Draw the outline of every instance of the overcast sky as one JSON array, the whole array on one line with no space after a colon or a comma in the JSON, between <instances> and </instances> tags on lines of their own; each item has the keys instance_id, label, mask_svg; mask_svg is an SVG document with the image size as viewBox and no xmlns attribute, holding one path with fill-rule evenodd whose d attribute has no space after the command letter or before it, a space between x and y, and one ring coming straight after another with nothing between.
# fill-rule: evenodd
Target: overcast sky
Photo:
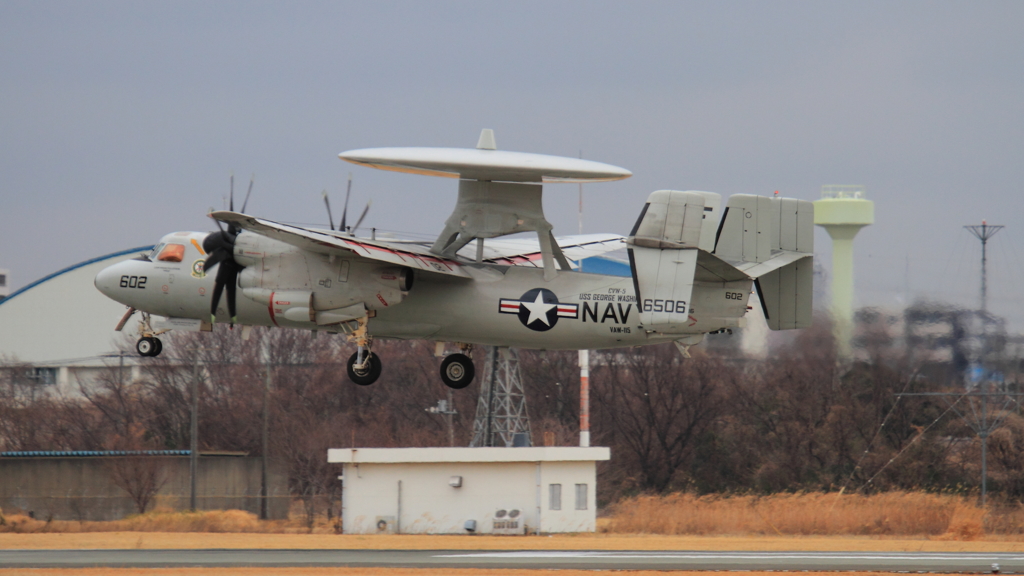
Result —
<instances>
[{"instance_id":1,"label":"overcast sky","mask_svg":"<svg viewBox=\"0 0 1024 576\"><path fill-rule=\"evenodd\" d=\"M585 186L585 231L627 233L649 192L667 188L784 195L814 200L823 184L863 184L876 206L876 224L862 231L855 244L858 304L900 307L909 295L975 306L981 245L961 227L984 220L1008 226L990 242L990 307L1023 331L1024 243L1024 2L398 2L5 2L0 3L0 268L10 268L14 288L91 257L153 243L168 231L213 229L204 213L223 204L232 170L242 196L251 173L257 178L249 213L281 221L326 225L320 191L326 188L340 207L348 172L354 173L353 209L373 200L368 225L431 237L439 232L455 201L455 181L356 168L336 158L345 149L382 146L474 146L481 128L494 128L500 149L583 157L629 168L633 179ZM544 208L558 235L576 232L576 185L548 186ZM820 230L815 247L827 271L831 245Z\"/></svg>"}]
</instances>

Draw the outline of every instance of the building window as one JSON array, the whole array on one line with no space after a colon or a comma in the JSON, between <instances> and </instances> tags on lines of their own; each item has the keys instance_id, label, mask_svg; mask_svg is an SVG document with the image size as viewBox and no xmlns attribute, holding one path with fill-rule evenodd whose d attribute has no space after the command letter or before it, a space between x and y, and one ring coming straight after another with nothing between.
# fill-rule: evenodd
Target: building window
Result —
<instances>
[{"instance_id":1,"label":"building window","mask_svg":"<svg viewBox=\"0 0 1024 576\"><path fill-rule=\"evenodd\" d=\"M549 510L561 510L561 484L549 484Z\"/></svg>"},{"instance_id":2,"label":"building window","mask_svg":"<svg viewBox=\"0 0 1024 576\"><path fill-rule=\"evenodd\" d=\"M56 385L58 369L49 367L35 367L33 368L29 368L26 375L28 380L40 386Z\"/></svg>"},{"instance_id":3,"label":"building window","mask_svg":"<svg viewBox=\"0 0 1024 576\"><path fill-rule=\"evenodd\" d=\"M588 484L576 484L575 489L576 499L575 510L587 510L588 494Z\"/></svg>"},{"instance_id":4,"label":"building window","mask_svg":"<svg viewBox=\"0 0 1024 576\"><path fill-rule=\"evenodd\" d=\"M6 274L0 274L0 287L5 287L6 285Z\"/></svg>"}]
</instances>

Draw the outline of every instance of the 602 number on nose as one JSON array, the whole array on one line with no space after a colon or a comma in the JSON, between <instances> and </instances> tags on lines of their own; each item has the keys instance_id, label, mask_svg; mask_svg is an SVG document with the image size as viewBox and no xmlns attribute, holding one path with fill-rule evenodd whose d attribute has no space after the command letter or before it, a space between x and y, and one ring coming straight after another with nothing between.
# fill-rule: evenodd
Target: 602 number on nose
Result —
<instances>
[{"instance_id":1,"label":"602 number on nose","mask_svg":"<svg viewBox=\"0 0 1024 576\"><path fill-rule=\"evenodd\" d=\"M147 276L133 276L123 275L120 279L120 287L125 288L132 288L145 289L145 285L147 281Z\"/></svg>"}]
</instances>

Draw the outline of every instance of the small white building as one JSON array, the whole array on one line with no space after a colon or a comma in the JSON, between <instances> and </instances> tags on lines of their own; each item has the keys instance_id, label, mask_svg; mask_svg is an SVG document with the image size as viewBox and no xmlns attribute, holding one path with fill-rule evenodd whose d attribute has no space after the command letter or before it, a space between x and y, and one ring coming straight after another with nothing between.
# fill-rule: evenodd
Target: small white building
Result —
<instances>
[{"instance_id":1,"label":"small white building","mask_svg":"<svg viewBox=\"0 0 1024 576\"><path fill-rule=\"evenodd\" d=\"M382 448L330 449L327 462L343 464L342 516L344 533L393 533L450 534L457 533L510 534L568 532L593 532L596 528L596 462L610 459L608 447L522 447L518 448Z\"/></svg>"}]
</instances>

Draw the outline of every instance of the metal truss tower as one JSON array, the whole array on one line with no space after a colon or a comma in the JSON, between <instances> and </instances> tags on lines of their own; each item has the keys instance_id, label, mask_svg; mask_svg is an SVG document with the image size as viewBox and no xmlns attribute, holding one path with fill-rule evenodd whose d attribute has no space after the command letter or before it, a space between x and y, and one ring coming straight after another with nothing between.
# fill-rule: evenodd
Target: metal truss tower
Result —
<instances>
[{"instance_id":1,"label":"metal truss tower","mask_svg":"<svg viewBox=\"0 0 1024 576\"><path fill-rule=\"evenodd\" d=\"M474 433L470 447L501 446L507 447L532 445L529 420L517 351L505 347L488 347L484 373L474 424Z\"/></svg>"},{"instance_id":2,"label":"metal truss tower","mask_svg":"<svg viewBox=\"0 0 1024 576\"><path fill-rule=\"evenodd\" d=\"M987 312L987 258L986 249L988 240L1005 226L999 225L988 225L984 219L981 225L977 225L963 226L967 230L981 241L982 247L981 270L980 309L983 312Z\"/></svg>"},{"instance_id":3,"label":"metal truss tower","mask_svg":"<svg viewBox=\"0 0 1024 576\"><path fill-rule=\"evenodd\" d=\"M1004 422L1015 407L1019 410L1024 394L1007 391L1004 384L985 380L975 389L962 394L950 393L903 393L896 396L920 396L941 397L950 408L979 436L981 445L981 488L980 503L984 507L986 503L987 493L987 440ZM993 384L996 384L996 390L989 391Z\"/></svg>"}]
</instances>

